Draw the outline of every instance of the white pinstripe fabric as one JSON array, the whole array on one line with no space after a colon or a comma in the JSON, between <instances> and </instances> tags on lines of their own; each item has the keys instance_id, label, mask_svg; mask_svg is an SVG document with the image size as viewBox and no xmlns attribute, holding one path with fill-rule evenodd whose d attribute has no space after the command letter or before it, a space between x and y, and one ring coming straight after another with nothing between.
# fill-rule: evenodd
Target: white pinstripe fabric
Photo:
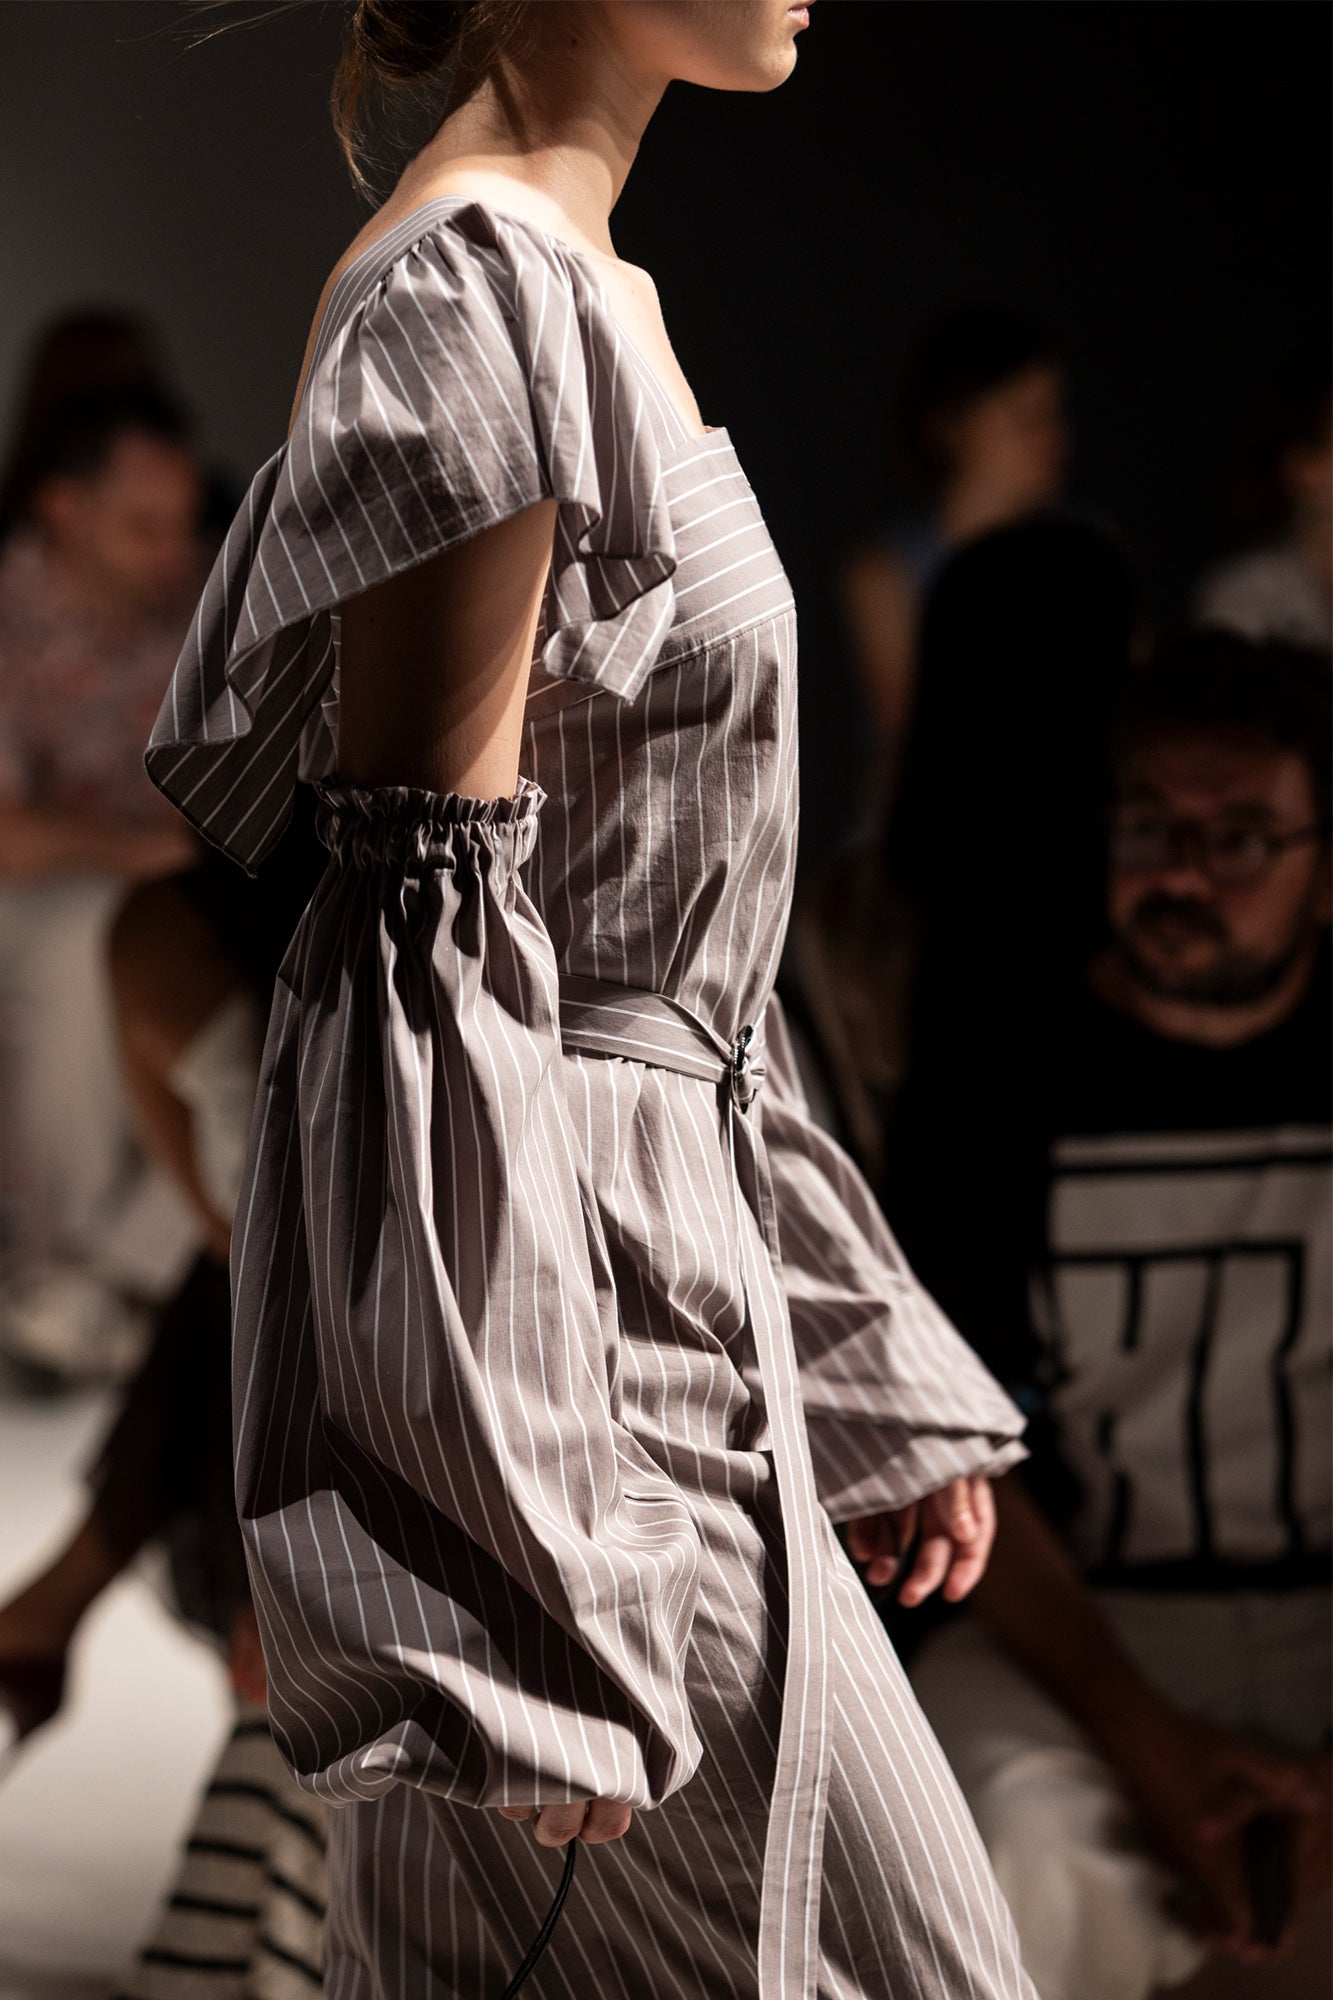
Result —
<instances>
[{"instance_id":1,"label":"white pinstripe fabric","mask_svg":"<svg viewBox=\"0 0 1333 2000\"><path fill-rule=\"evenodd\" d=\"M153 775L211 835L252 866L281 820L295 764L329 774L337 605L346 595L547 493L563 501L529 701L522 784L511 802L324 787L330 863L281 974L236 1241L238 1493L269 1656L273 1723L302 1781L334 1803L329 1986L339 2000L483 1994L521 1953L549 1898L548 1864L527 1836L477 1806L603 1794L643 1807L627 1840L590 1858L533 1993L808 1996L1027 1995L1010 1932L962 1809L815 1498L800 1402L804 1388L825 1499L840 1513L907 1500L960 1472L1011 1463L1020 1419L910 1278L851 1166L809 1124L770 993L789 901L796 821L795 630L788 586L725 432L692 438L621 333L585 260L528 225L455 200L433 205L351 268L329 307L291 448L266 467L222 558L149 751ZM583 979L668 996L725 1049L742 1023L769 1015L769 1098L733 1150L717 1081L563 1046L558 999ZM820 1903L819 1853L827 1840L839 1863ZM805 1661L782 1719L787 1657Z\"/></svg>"}]
</instances>

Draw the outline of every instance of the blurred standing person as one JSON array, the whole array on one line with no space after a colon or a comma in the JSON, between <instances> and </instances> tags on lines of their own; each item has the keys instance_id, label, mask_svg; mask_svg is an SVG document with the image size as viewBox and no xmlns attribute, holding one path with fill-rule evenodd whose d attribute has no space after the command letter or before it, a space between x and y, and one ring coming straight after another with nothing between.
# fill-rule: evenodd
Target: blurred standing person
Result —
<instances>
[{"instance_id":1,"label":"blurred standing person","mask_svg":"<svg viewBox=\"0 0 1333 2000\"><path fill-rule=\"evenodd\" d=\"M798 900L787 964L824 1071L837 1125L880 1190L895 1158L902 1162L898 1202L939 1182L975 1196L958 1230L1009 1226L997 1218L1013 1179L1004 1166L1002 1126L988 1121L981 1146L955 1147L955 1126L1015 1077L1013 1053L1028 1034L1032 985L1013 990L994 973L1019 951L1034 968L1087 949L1086 926L1103 866L1105 745L1135 623L1136 589L1123 545L1101 525L1066 514L1043 514L978 538L949 561L933 590L924 617L915 718L892 808L875 836L836 860ZM951 1253L931 1275L933 1289L957 1287L968 1262Z\"/></svg>"},{"instance_id":2,"label":"blurred standing person","mask_svg":"<svg viewBox=\"0 0 1333 2000\"><path fill-rule=\"evenodd\" d=\"M968 541L1056 502L1062 490L1070 448L1064 368L1050 337L1016 313L994 306L955 307L926 331L907 369L897 416L898 457L918 506L850 556L842 571L841 592L854 661L879 745L872 777L872 799L889 794L899 764L912 706L921 613L928 591L951 554Z\"/></svg>"},{"instance_id":3,"label":"blurred standing person","mask_svg":"<svg viewBox=\"0 0 1333 2000\"><path fill-rule=\"evenodd\" d=\"M143 1329L135 1300L161 1296L182 1273L194 1231L174 1192L137 1155L117 1062L105 951L111 918L127 883L184 866L197 850L175 816L165 810L143 773L141 747L185 630L199 567L200 474L182 417L150 387L98 390L52 409L40 440L29 440L24 483L13 495L16 523L0 548L0 1002L3 1006L3 1148L8 1247L3 1338L12 1351L66 1370L117 1368L135 1351Z\"/></svg>"},{"instance_id":4,"label":"blurred standing person","mask_svg":"<svg viewBox=\"0 0 1333 2000\"><path fill-rule=\"evenodd\" d=\"M1249 453L1234 484L1235 506L1256 544L1235 555L1206 577L1199 590L1195 610L1200 623L1228 628L1252 639L1272 639L1325 648L1333 647L1333 392L1326 353L1291 365L1281 384L1261 404Z\"/></svg>"}]
</instances>

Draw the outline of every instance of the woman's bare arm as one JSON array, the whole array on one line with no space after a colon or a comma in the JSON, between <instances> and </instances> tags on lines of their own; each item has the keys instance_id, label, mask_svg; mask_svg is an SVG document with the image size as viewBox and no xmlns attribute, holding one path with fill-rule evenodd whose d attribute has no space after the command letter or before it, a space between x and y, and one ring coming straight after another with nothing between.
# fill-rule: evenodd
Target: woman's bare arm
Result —
<instances>
[{"instance_id":1,"label":"woman's bare arm","mask_svg":"<svg viewBox=\"0 0 1333 2000\"><path fill-rule=\"evenodd\" d=\"M528 674L553 542L556 502L543 501L344 604L342 615L339 775L346 782L369 786L410 785L483 799L511 796L515 788Z\"/></svg>"},{"instance_id":2,"label":"woman's bare arm","mask_svg":"<svg viewBox=\"0 0 1333 2000\"><path fill-rule=\"evenodd\" d=\"M529 667L552 548L557 503L546 500L345 604L342 617L339 769L343 780L368 786L406 784L483 799L511 796L515 789ZM499 1809L506 1817L530 1823L539 1844L561 1847L574 1837L590 1844L620 1838L633 1820L630 1808L614 1801L592 1800Z\"/></svg>"}]
</instances>

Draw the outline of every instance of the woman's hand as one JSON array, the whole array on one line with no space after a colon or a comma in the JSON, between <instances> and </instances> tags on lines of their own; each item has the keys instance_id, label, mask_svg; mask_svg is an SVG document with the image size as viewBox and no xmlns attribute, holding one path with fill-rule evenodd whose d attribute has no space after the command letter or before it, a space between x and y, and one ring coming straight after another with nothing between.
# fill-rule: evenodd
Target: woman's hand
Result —
<instances>
[{"instance_id":1,"label":"woman's hand","mask_svg":"<svg viewBox=\"0 0 1333 2000\"><path fill-rule=\"evenodd\" d=\"M632 1807L615 1801L598 1799L542 1806L510 1806L497 1809L503 1817L516 1822L531 1822L537 1843L549 1847L561 1847L576 1838L590 1844L609 1842L623 1837L632 1823Z\"/></svg>"},{"instance_id":2,"label":"woman's hand","mask_svg":"<svg viewBox=\"0 0 1333 2000\"><path fill-rule=\"evenodd\" d=\"M897 1575L901 1562L919 1535L916 1559L899 1592L899 1604L913 1608L942 1585L944 1599L956 1603L968 1594L984 1574L995 1533L995 1506L988 1479L978 1476L958 1479L918 1503L877 1515L862 1517L847 1523L848 1547L855 1561L866 1566L866 1581L872 1586L887 1585Z\"/></svg>"}]
</instances>

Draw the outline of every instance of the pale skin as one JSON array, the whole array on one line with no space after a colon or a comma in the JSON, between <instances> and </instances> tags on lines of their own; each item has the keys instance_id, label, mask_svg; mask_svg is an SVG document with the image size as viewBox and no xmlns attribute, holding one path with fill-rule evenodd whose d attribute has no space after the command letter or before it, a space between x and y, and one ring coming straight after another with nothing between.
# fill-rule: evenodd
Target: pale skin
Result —
<instances>
[{"instance_id":1,"label":"pale skin","mask_svg":"<svg viewBox=\"0 0 1333 2000\"><path fill-rule=\"evenodd\" d=\"M1106 1001L1162 1036L1217 1047L1236 1046L1277 1025L1292 1011L1307 987L1322 931L1333 918L1333 884L1326 841L1299 838L1318 825L1318 807L1306 761L1296 754L1226 736L1164 733L1141 747L1123 785L1126 804L1198 826L1241 827L1292 840L1257 882L1221 887L1211 881L1193 855L1183 853L1152 873L1113 871L1107 896L1111 927L1132 949L1110 946L1092 967L1093 984ZM1261 964L1291 961L1273 988L1245 1004L1214 1004L1193 995L1226 961L1238 958ZM1151 894L1164 895L1200 920L1145 923L1139 911ZM1148 981L1137 972L1135 960L1152 976Z\"/></svg>"},{"instance_id":2,"label":"pale skin","mask_svg":"<svg viewBox=\"0 0 1333 2000\"><path fill-rule=\"evenodd\" d=\"M1000 1532L993 1562L975 1597L979 1616L1078 1722L1127 1784L1151 1836L1196 1899L1191 1920L1216 1951L1250 1966L1274 1957L1255 1937L1240 1836L1247 1821L1261 1811L1286 1815L1293 1822L1293 1894L1290 1916L1276 1956L1292 1965L1291 1994L1316 1990L1320 1974L1295 1957L1321 1945L1313 1916L1328 1899L1333 1821L1333 1763L1327 1750L1301 1756L1184 1714L1160 1696L1131 1662L1044 1518L1012 1475L995 1488ZM1308 988L1321 930L1330 920L1330 859L1325 840L1288 845L1253 884L1219 887L1189 854L1154 869L1112 869L1107 909L1114 934L1132 942L1133 957L1113 941L1092 968L1093 985L1108 1003L1164 1038L1214 1047L1236 1046L1276 1026L1292 1012ZM1194 825L1259 827L1281 838L1318 824L1318 807L1308 763L1294 753L1228 735L1179 730L1145 740L1121 778L1123 803ZM1227 956L1288 967L1272 991L1245 1004L1221 1005L1170 990L1183 986L1200 992ZM1203 921L1143 925L1137 913L1154 893L1198 910Z\"/></svg>"},{"instance_id":3,"label":"pale skin","mask_svg":"<svg viewBox=\"0 0 1333 2000\"><path fill-rule=\"evenodd\" d=\"M407 214L439 196L470 196L503 213L527 219L592 260L614 315L658 378L690 433L707 428L668 338L652 279L616 256L609 222L649 120L669 82L678 78L709 88L755 92L773 89L792 72L801 17L780 0L543 0L521 71L491 77L420 152L329 279ZM543 502L344 606L342 624L340 771L345 781L367 785L406 784L483 799L510 797L515 790L528 676L554 533L555 503ZM994 1523L983 1481L960 1481L920 1503L921 1546L906 1593L909 1603L944 1581L946 1594L961 1596L983 1568ZM632 1823L630 1807L601 1799L499 1808L547 1847L618 1839ZM863 1552L873 1580L892 1574L918 1523L916 1507L850 1525L853 1553Z\"/></svg>"}]
</instances>

